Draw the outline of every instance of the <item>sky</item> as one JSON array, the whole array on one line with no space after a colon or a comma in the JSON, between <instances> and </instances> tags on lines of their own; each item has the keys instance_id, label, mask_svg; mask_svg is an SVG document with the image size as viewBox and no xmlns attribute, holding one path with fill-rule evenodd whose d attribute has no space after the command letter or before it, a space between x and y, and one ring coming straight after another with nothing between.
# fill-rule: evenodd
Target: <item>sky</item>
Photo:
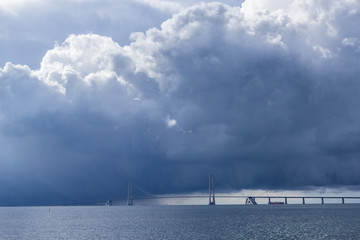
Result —
<instances>
[{"instance_id":1,"label":"sky","mask_svg":"<svg viewBox=\"0 0 360 240\"><path fill-rule=\"evenodd\" d=\"M308 191L330 189L358 192L360 183L360 30L357 25L360 20L360 2L356 0L230 0L221 2L164 0L58 0L14 0L0 2L0 205L38 205L126 198L128 180L154 194L167 194L207 192L209 174L214 174L217 191L241 191L248 188L257 191Z\"/></svg>"}]
</instances>

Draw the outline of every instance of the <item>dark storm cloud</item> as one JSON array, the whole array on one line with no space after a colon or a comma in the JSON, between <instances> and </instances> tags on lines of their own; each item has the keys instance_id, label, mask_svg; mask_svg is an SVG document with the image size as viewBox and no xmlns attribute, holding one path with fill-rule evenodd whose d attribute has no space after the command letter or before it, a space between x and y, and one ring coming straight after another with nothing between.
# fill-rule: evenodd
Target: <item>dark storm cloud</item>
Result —
<instances>
[{"instance_id":1,"label":"dark storm cloud","mask_svg":"<svg viewBox=\"0 0 360 240\"><path fill-rule=\"evenodd\" d=\"M217 179L235 189L249 188L297 189L313 186L350 186L360 184L359 160L360 128L358 67L360 52L360 34L356 28L346 29L341 27L359 18L359 4L350 1L314 2L303 4L299 1L290 2L282 9L263 10L267 5L262 1L244 2L242 8L215 3L195 6L181 12L162 24L161 29L151 29L144 33L133 33L130 46L122 47L109 38L93 34L69 36L63 44L56 46L43 57L40 69L32 70L25 66L8 63L0 72L0 100L1 186L7 194L0 201L35 203L114 198L125 195L127 180L132 181L153 193L170 193L206 189L207 174L214 173Z\"/></svg>"}]
</instances>

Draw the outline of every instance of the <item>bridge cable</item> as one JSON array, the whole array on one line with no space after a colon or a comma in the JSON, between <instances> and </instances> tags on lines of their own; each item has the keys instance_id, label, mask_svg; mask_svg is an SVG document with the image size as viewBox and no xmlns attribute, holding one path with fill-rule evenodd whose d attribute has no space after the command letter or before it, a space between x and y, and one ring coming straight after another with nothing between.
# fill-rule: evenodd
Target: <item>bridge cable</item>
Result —
<instances>
[{"instance_id":1,"label":"bridge cable","mask_svg":"<svg viewBox=\"0 0 360 240\"><path fill-rule=\"evenodd\" d=\"M149 196L153 198L157 198L158 196L155 195L150 193L138 186L134 183L131 184L138 190L143 193L144 193Z\"/></svg>"}]
</instances>

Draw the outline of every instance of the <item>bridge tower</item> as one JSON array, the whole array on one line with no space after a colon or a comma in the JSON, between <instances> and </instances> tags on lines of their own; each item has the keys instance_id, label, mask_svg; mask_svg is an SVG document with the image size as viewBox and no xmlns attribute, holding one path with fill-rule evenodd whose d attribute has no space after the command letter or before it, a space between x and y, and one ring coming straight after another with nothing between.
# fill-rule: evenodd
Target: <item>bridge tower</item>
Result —
<instances>
[{"instance_id":1,"label":"bridge tower","mask_svg":"<svg viewBox=\"0 0 360 240\"><path fill-rule=\"evenodd\" d=\"M209 178L209 205L215 205L215 198L214 183L214 175L210 175Z\"/></svg>"},{"instance_id":2,"label":"bridge tower","mask_svg":"<svg viewBox=\"0 0 360 240\"><path fill-rule=\"evenodd\" d=\"M128 182L128 192L127 205L129 206L133 205L133 194L132 183L130 182Z\"/></svg>"}]
</instances>

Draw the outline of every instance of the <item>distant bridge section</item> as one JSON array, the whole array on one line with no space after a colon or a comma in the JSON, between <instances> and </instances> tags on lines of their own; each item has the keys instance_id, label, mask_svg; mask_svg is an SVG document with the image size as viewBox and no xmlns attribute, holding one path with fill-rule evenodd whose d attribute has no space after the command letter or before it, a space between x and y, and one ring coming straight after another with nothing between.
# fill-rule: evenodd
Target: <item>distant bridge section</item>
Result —
<instances>
[{"instance_id":1,"label":"distant bridge section","mask_svg":"<svg viewBox=\"0 0 360 240\"><path fill-rule=\"evenodd\" d=\"M343 204L346 204L345 199L359 199L360 201L360 197L356 197L348 196L344 197L330 196L257 196L237 195L217 195L216 198L222 198L245 199L250 198L256 202L256 199L268 199L270 203L272 198L273 199L284 199L284 204L288 204L288 199L302 199L302 203L304 204L306 203L305 199L321 199L321 203L323 204L325 203L324 199L340 199ZM161 196L141 197L135 198L139 200L154 199L180 199L187 198L191 199L200 198L209 198L209 196L207 195L172 195L168 196L164 195L159 195Z\"/></svg>"},{"instance_id":2,"label":"distant bridge section","mask_svg":"<svg viewBox=\"0 0 360 240\"><path fill-rule=\"evenodd\" d=\"M209 175L209 194L207 195L155 195L148 192L133 183L129 182L128 185L128 190L127 205L133 205L134 200L139 200L162 199L188 199L209 198L209 205L215 205L215 185L214 175ZM258 196L236 195L217 195L216 198L220 198L245 199L245 204L257 204L256 199L267 199L269 204L288 204L289 199L302 199L302 204L306 204L306 200L313 199L317 199L321 200L321 204L325 204L325 200L334 199L340 199L342 204L345 204L345 200L356 199L360 199L360 195L359 197L349 196L284 196L286 195L280 196ZM134 197L133 194L133 186L142 193L146 195L142 197ZM276 202L272 201L272 199L284 199L284 201Z\"/></svg>"}]
</instances>

